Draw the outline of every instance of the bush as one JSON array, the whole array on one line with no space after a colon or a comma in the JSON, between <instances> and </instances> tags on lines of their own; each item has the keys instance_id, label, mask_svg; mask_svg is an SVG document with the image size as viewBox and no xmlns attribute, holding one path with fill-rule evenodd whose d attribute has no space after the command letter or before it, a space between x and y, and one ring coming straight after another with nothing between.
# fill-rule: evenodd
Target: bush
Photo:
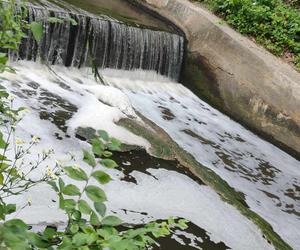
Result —
<instances>
[{"instance_id":1,"label":"bush","mask_svg":"<svg viewBox=\"0 0 300 250\"><path fill-rule=\"evenodd\" d=\"M262 45L277 56L281 56L288 52L292 54L292 60L300 71L300 11L296 8L284 3L280 0L201 0L197 0L208 5L215 13L223 18L233 27L243 34L254 37L258 43ZM295 2L291 1L289 2L292 4Z\"/></svg>"}]
</instances>

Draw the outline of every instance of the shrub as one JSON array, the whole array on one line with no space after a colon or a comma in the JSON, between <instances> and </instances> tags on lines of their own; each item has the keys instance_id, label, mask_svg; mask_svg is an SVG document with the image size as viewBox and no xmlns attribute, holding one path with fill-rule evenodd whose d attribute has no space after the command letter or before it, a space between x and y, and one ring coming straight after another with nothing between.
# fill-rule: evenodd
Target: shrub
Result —
<instances>
[{"instance_id":1,"label":"shrub","mask_svg":"<svg viewBox=\"0 0 300 250\"><path fill-rule=\"evenodd\" d=\"M208 5L215 13L223 18L233 27L243 34L248 35L255 38L258 43L264 46L275 55L280 56L287 52L292 53L294 63L300 71L299 59L300 55L300 11L296 8L286 4L279 0L198 0Z\"/></svg>"}]
</instances>

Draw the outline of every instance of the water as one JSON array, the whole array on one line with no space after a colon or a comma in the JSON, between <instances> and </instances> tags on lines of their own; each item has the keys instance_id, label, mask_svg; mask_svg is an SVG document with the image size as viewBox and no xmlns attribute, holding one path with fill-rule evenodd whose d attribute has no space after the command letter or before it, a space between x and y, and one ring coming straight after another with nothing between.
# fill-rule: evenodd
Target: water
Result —
<instances>
[{"instance_id":1,"label":"water","mask_svg":"<svg viewBox=\"0 0 300 250\"><path fill-rule=\"evenodd\" d=\"M172 131L176 130L175 124L181 124L171 104L170 109L174 117L160 107L165 106L156 102L189 100L195 102L203 103L180 84L172 83L167 79L157 75L153 72L137 72L132 76L134 72L106 70L102 72L110 86L105 86L95 82L88 70L54 66L51 71L45 66L31 62L20 62L14 65L18 69L18 74L5 74L6 80L1 79L1 84L5 85L10 91L16 95L16 104L30 108L31 112L23 120L17 130L18 136L25 140L34 135L41 137L41 144L32 151L36 152L55 146L55 158L66 164L75 164L70 158L70 154L74 155L77 163L88 169L81 160L82 155L81 148L90 148L87 143L76 138L76 127L90 127L96 129L104 129L125 143L136 144L148 149L150 145L146 140L133 134L115 123L126 116L141 123L133 108L143 110L147 117L153 121L161 119L167 115L171 130L170 135L174 136ZM250 221L243 216L233 207L223 201L210 187L203 185L187 174L180 171L170 163L170 167L160 167L153 161L145 161L142 170L132 157L130 164L135 167L130 167L130 171L108 170L115 180L104 187L108 197L108 210L112 213L116 213L129 223L138 224L157 219L166 219L171 215L190 220L196 228L190 232L177 232L175 236L177 242L188 241L195 249L207 246L212 246L208 249L273 249L262 236L260 230ZM16 200L19 207L25 204L28 198L32 196L32 207L24 209L18 215L31 224L36 225L54 224L61 225L65 222L65 216L57 208L57 199L55 195L47 185L40 185ZM240 128L242 134L247 134L247 131L220 114L216 116L207 114L205 119L214 121L219 119L224 126L228 120L229 125ZM181 141L186 144L201 148L201 143L182 137ZM188 103L176 105L176 112L188 113L185 107L180 106ZM205 117L205 112L197 107L198 113L194 113L198 118ZM273 207L270 207L269 214L278 215ZM43 165L34 175L38 175L45 170ZM54 158L45 164L54 165ZM263 204L268 201L264 198L259 201ZM291 160L288 155L284 155L286 160ZM124 169L128 163L126 159L123 166ZM152 113L148 112L149 108L153 108ZM274 147L276 154L280 151ZM128 181L129 176L134 182Z\"/></svg>"},{"instance_id":2,"label":"water","mask_svg":"<svg viewBox=\"0 0 300 250\"><path fill-rule=\"evenodd\" d=\"M144 82L123 79L122 83L111 73L110 83L125 92L130 99L134 108L165 130L180 146L195 157L198 162L210 168L237 190L243 193L250 208L268 221L279 235L297 250L300 245L300 162L271 144L261 139L207 104L181 85L169 82L144 84Z\"/></svg>"},{"instance_id":3,"label":"water","mask_svg":"<svg viewBox=\"0 0 300 250\"><path fill-rule=\"evenodd\" d=\"M20 59L46 62L51 65L58 64L66 66L81 67L90 65L94 65L100 68L122 69L127 70L137 69L152 70L173 79L178 79L181 67L183 57L184 39L178 35L160 31L155 31L133 27L126 25L108 17L100 17L88 15L84 12L69 12L54 6L47 7L29 5L29 22L35 21L43 24L44 30L44 36L38 45L30 31L27 38L23 39L18 55L10 56L16 60ZM50 23L49 19L51 16L65 21L61 23ZM74 19L78 25L71 25L70 18Z\"/></svg>"},{"instance_id":4,"label":"water","mask_svg":"<svg viewBox=\"0 0 300 250\"><path fill-rule=\"evenodd\" d=\"M137 111L166 131L176 143L195 157L197 161L211 169L238 191L242 192L249 207L271 224L276 232L295 249L299 249L300 243L300 163L279 149L256 136L208 105L180 84L174 82L180 74L183 54L183 39L179 36L165 32L130 27L109 17L97 17L84 12L74 10L68 12L46 1L47 7L29 6L29 20L42 22L45 30L41 44L35 42L31 33L23 41L18 54L11 54L13 65L19 72L15 75L7 73L0 82L16 96L15 105L28 107L31 111L20 124L16 134L24 140L29 140L33 134L41 137L41 142L33 152L55 147L55 158L66 164L74 164L73 155L79 165L85 166L81 160L83 148L88 149L90 145L76 137L79 127L106 130L109 134L125 143L141 147L148 151L151 143L116 124L121 118L130 118L145 126L136 112ZM116 156L123 169L109 170L115 181L104 187L109 199L108 207L110 213L116 213L129 223L138 224L153 220L166 219L171 215L190 220L191 230L186 232L177 231L173 238L161 242L163 249L273 249L263 237L259 229L234 208L226 203L210 188L194 177L175 162L158 161L141 151ZM38 226L49 224L63 225L66 218L57 208L57 198L47 185L41 185L13 201L21 208L31 195L33 202L32 208L22 210L18 215L31 224ZM106 85L102 85L95 81L90 69L86 68L92 62L101 69ZM68 21L52 24L48 21L49 16L65 19L73 18L79 25L73 25ZM34 177L42 174L47 164L54 165L54 159L50 159L34 173ZM178 248L184 241L187 246ZM42 66L39 62L46 62L47 66Z\"/></svg>"}]
</instances>

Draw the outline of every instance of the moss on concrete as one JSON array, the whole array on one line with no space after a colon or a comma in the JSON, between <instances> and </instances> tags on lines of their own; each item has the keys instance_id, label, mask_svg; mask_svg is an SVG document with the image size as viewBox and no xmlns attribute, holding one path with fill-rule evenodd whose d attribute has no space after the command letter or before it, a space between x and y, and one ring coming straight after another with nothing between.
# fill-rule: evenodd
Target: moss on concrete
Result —
<instances>
[{"instance_id":1,"label":"moss on concrete","mask_svg":"<svg viewBox=\"0 0 300 250\"><path fill-rule=\"evenodd\" d=\"M156 157L168 160L174 159L175 157L170 147L167 142L163 141L155 132L150 130L130 119L121 119L118 123L118 125L120 125L126 128L132 132L133 133L146 139L151 145L151 153Z\"/></svg>"},{"instance_id":2,"label":"moss on concrete","mask_svg":"<svg viewBox=\"0 0 300 250\"><path fill-rule=\"evenodd\" d=\"M212 68L204 58L198 55L188 52L187 51L185 58L182 70L181 81L184 85L190 89L194 93L202 99L219 109L223 109L224 104L219 91L219 86L218 86L216 77L213 72Z\"/></svg>"}]
</instances>

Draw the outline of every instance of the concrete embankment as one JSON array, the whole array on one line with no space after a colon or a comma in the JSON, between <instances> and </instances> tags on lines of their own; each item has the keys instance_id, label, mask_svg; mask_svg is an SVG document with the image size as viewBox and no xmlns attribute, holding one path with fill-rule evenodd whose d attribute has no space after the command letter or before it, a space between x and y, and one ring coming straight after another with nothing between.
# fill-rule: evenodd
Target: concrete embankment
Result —
<instances>
[{"instance_id":1,"label":"concrete embankment","mask_svg":"<svg viewBox=\"0 0 300 250\"><path fill-rule=\"evenodd\" d=\"M224 112L256 132L266 136L275 143L288 151L299 159L300 153L300 74L289 65L285 63L245 37L234 31L218 18L198 4L185 0L129 0L145 7L165 19L174 24L183 31L187 39L187 53L182 76L182 81L196 93Z\"/></svg>"}]
</instances>

